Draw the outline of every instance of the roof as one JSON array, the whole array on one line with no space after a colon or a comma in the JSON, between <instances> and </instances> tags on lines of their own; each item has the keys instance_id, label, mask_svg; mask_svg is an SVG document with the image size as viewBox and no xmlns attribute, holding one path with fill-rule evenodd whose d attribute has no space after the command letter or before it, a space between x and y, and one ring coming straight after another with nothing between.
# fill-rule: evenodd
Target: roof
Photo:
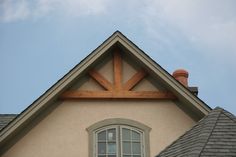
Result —
<instances>
[{"instance_id":1,"label":"roof","mask_svg":"<svg viewBox=\"0 0 236 157\"><path fill-rule=\"evenodd\" d=\"M181 108L188 112L197 119L199 120L210 112L211 108L206 104L202 101L187 88L180 83L171 75L164 69L147 55L131 41L127 38L120 32L116 31L106 40L83 60L70 71L62 78L57 82L41 96L36 100L13 120L13 121L3 128L0 132L0 147L2 148L0 151L0 155L10 147L10 145L14 144L14 139L22 133L22 135L28 131L25 129L30 129L29 125L30 126L36 121L42 119L45 114L55 106L52 106L53 102L77 80L80 78L82 78L92 65L99 62L108 53L111 48L117 46L134 59L145 67L152 75L156 79L158 79L164 83L168 89L170 91L176 96L181 103Z\"/></svg>"},{"instance_id":2,"label":"roof","mask_svg":"<svg viewBox=\"0 0 236 157\"><path fill-rule=\"evenodd\" d=\"M18 115L16 114L0 114L0 131L2 129L10 122Z\"/></svg>"},{"instance_id":3,"label":"roof","mask_svg":"<svg viewBox=\"0 0 236 157\"><path fill-rule=\"evenodd\" d=\"M160 153L157 157L177 156L180 157L186 156L197 157L202 156L206 157L211 156L236 156L236 117L232 114L225 110L218 107L213 110L204 118L195 125L192 129L188 131L178 139Z\"/></svg>"}]
</instances>

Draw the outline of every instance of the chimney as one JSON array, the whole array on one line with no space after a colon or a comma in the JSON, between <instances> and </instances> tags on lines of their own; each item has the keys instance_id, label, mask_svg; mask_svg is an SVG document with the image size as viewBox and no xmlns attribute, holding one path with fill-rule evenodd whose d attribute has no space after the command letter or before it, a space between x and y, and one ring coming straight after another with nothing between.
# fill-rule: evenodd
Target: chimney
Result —
<instances>
[{"instance_id":1,"label":"chimney","mask_svg":"<svg viewBox=\"0 0 236 157\"><path fill-rule=\"evenodd\" d=\"M172 75L174 75L172 76L186 87L188 87L188 78L189 74L186 70L182 69L177 69L179 70L175 70Z\"/></svg>"},{"instance_id":2,"label":"chimney","mask_svg":"<svg viewBox=\"0 0 236 157\"><path fill-rule=\"evenodd\" d=\"M179 70L175 70L172 75L173 75L173 77L186 87L195 95L198 95L198 87L189 87L188 84L188 78L189 74L186 70L182 69L177 69Z\"/></svg>"}]
</instances>

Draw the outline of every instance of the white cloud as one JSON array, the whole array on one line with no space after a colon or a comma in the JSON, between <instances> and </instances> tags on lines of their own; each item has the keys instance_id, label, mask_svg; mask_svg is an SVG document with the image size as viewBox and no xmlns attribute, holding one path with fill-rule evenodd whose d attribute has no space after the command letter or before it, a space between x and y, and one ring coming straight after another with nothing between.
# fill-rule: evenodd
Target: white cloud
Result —
<instances>
[{"instance_id":1,"label":"white cloud","mask_svg":"<svg viewBox=\"0 0 236 157\"><path fill-rule=\"evenodd\" d=\"M209 51L209 53L214 52L214 55L222 56L226 54L229 56L236 57L236 9L235 11L236 2L233 0L223 0L225 1L217 0L161 0L157 1L153 0L149 0L147 3L147 9L146 14L143 15L143 18L148 28L151 33L156 35L160 38L166 38L161 35L163 30L157 29L162 25L167 25L172 28L180 32L193 44L206 48L210 48L215 51ZM173 32L166 32L170 34ZM164 28L167 26L163 26Z\"/></svg>"},{"instance_id":2,"label":"white cloud","mask_svg":"<svg viewBox=\"0 0 236 157\"><path fill-rule=\"evenodd\" d=\"M106 12L106 8L110 1L106 0L38 0L34 1L30 0L3 0L0 4L0 21L5 22L10 22L22 20L29 18L37 18L59 13L61 15L73 16L92 15L98 15L103 13Z\"/></svg>"},{"instance_id":3,"label":"white cloud","mask_svg":"<svg viewBox=\"0 0 236 157\"><path fill-rule=\"evenodd\" d=\"M30 12L28 4L26 0L20 0L16 1L12 0L5 0L1 2L0 3L0 20L5 22L9 22L17 20L22 20L27 18L28 17L29 17Z\"/></svg>"},{"instance_id":4,"label":"white cloud","mask_svg":"<svg viewBox=\"0 0 236 157\"><path fill-rule=\"evenodd\" d=\"M235 45L236 37L236 11L234 7L236 4L235 0L153 0L145 0L141 1L129 0L125 3L121 1L116 9L116 2L111 0L3 0L0 3L0 21L7 22L22 20L29 18L36 18L54 15L65 15L71 17L94 15L99 15L110 12L112 19L113 13L118 18L124 14L126 16L131 15L135 19L140 18L136 25L140 25L145 24L145 28L149 35L155 38L157 43L163 43L174 50L177 43L172 40L178 40L178 35L185 37L190 42L198 47L202 46L204 48L212 48L214 54L221 56L223 51L221 50L227 50L227 54L236 57L236 43ZM110 10L111 6L117 11ZM210 50L208 54L212 55Z\"/></svg>"},{"instance_id":5,"label":"white cloud","mask_svg":"<svg viewBox=\"0 0 236 157\"><path fill-rule=\"evenodd\" d=\"M109 0L68 0L65 5L67 7L65 8L70 14L74 15L78 15L77 16L82 14L83 15L88 15L93 14L91 15L98 14L106 12L108 1Z\"/></svg>"}]
</instances>

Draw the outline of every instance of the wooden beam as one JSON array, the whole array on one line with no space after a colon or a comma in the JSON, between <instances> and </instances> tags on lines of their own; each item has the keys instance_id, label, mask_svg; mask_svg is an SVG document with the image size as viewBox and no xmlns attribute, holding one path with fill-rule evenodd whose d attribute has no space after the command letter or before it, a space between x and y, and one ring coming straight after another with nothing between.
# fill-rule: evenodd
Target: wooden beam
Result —
<instances>
[{"instance_id":1,"label":"wooden beam","mask_svg":"<svg viewBox=\"0 0 236 157\"><path fill-rule=\"evenodd\" d=\"M122 86L122 62L121 55L118 49L117 48L114 52L113 56L114 72L114 86L116 91L117 91L121 90Z\"/></svg>"},{"instance_id":2,"label":"wooden beam","mask_svg":"<svg viewBox=\"0 0 236 157\"><path fill-rule=\"evenodd\" d=\"M176 98L172 93L168 92L149 91L123 91L116 93L114 93L110 91L66 91L68 92L64 92L60 97L63 99L176 99Z\"/></svg>"},{"instance_id":3,"label":"wooden beam","mask_svg":"<svg viewBox=\"0 0 236 157\"><path fill-rule=\"evenodd\" d=\"M113 90L113 86L109 81L96 71L92 69L93 70L91 70L88 72L91 77L96 81L103 87L107 90L112 91Z\"/></svg>"},{"instance_id":4,"label":"wooden beam","mask_svg":"<svg viewBox=\"0 0 236 157\"><path fill-rule=\"evenodd\" d=\"M113 97L118 98L136 99L174 99L176 98L172 93L168 92L151 91L123 91L119 93L118 93Z\"/></svg>"},{"instance_id":5,"label":"wooden beam","mask_svg":"<svg viewBox=\"0 0 236 157\"><path fill-rule=\"evenodd\" d=\"M112 97L112 92L108 91L68 91L64 92L61 96L62 99L84 99L89 98L87 99L98 98L107 98Z\"/></svg>"},{"instance_id":6,"label":"wooden beam","mask_svg":"<svg viewBox=\"0 0 236 157\"><path fill-rule=\"evenodd\" d=\"M142 80L147 74L144 70L140 70L140 71L133 75L123 86L123 90L130 90Z\"/></svg>"},{"instance_id":7,"label":"wooden beam","mask_svg":"<svg viewBox=\"0 0 236 157\"><path fill-rule=\"evenodd\" d=\"M123 92L121 97L126 98L144 99L176 99L176 98L172 93L168 92L151 91L150 91L125 91Z\"/></svg>"}]
</instances>

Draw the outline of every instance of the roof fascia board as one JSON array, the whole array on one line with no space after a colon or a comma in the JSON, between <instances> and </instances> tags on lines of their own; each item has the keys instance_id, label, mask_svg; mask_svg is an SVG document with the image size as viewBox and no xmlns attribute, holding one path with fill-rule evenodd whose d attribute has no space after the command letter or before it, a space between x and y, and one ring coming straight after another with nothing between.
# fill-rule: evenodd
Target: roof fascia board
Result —
<instances>
[{"instance_id":1,"label":"roof fascia board","mask_svg":"<svg viewBox=\"0 0 236 157\"><path fill-rule=\"evenodd\" d=\"M210 108L208 108L206 104L205 104L182 85L177 81L169 74L155 62L152 60L141 50L124 36L121 34L119 34L119 39L118 41L130 51L133 55L139 59L145 64L156 74L165 82L170 85L170 89L172 89L172 93L173 92L178 95L179 98L183 99L189 103L193 104L194 106L195 107L201 111L204 115L206 115L210 112Z\"/></svg>"},{"instance_id":2,"label":"roof fascia board","mask_svg":"<svg viewBox=\"0 0 236 157\"><path fill-rule=\"evenodd\" d=\"M82 61L72 70L67 74L49 90L24 111L11 123L3 129L0 133L0 146L3 139L4 139L11 134L14 130L20 126L28 119L32 116L34 115L42 108L51 100L56 96L73 80L80 74L91 64L105 52L113 45L118 41L117 34L118 34L116 31L115 33L90 54L87 58Z\"/></svg>"},{"instance_id":3,"label":"roof fascia board","mask_svg":"<svg viewBox=\"0 0 236 157\"><path fill-rule=\"evenodd\" d=\"M124 35L117 31L112 35L105 41L87 57L83 60L77 65L60 80L34 102L24 111L11 123L3 129L0 133L0 146L2 141L11 135L18 128L24 124L25 122L38 113L45 107L47 106L48 102L54 98L59 94L66 88L68 84L81 74L85 69L95 61L102 55L112 46L116 43L119 42L128 49L130 53L131 53L145 64L156 74L165 82L170 85L170 87L173 91L176 94L180 97L184 99L188 102L192 104L204 114L206 115L210 110L206 105L193 95L172 77L163 69L149 57L133 43L128 39Z\"/></svg>"}]
</instances>

